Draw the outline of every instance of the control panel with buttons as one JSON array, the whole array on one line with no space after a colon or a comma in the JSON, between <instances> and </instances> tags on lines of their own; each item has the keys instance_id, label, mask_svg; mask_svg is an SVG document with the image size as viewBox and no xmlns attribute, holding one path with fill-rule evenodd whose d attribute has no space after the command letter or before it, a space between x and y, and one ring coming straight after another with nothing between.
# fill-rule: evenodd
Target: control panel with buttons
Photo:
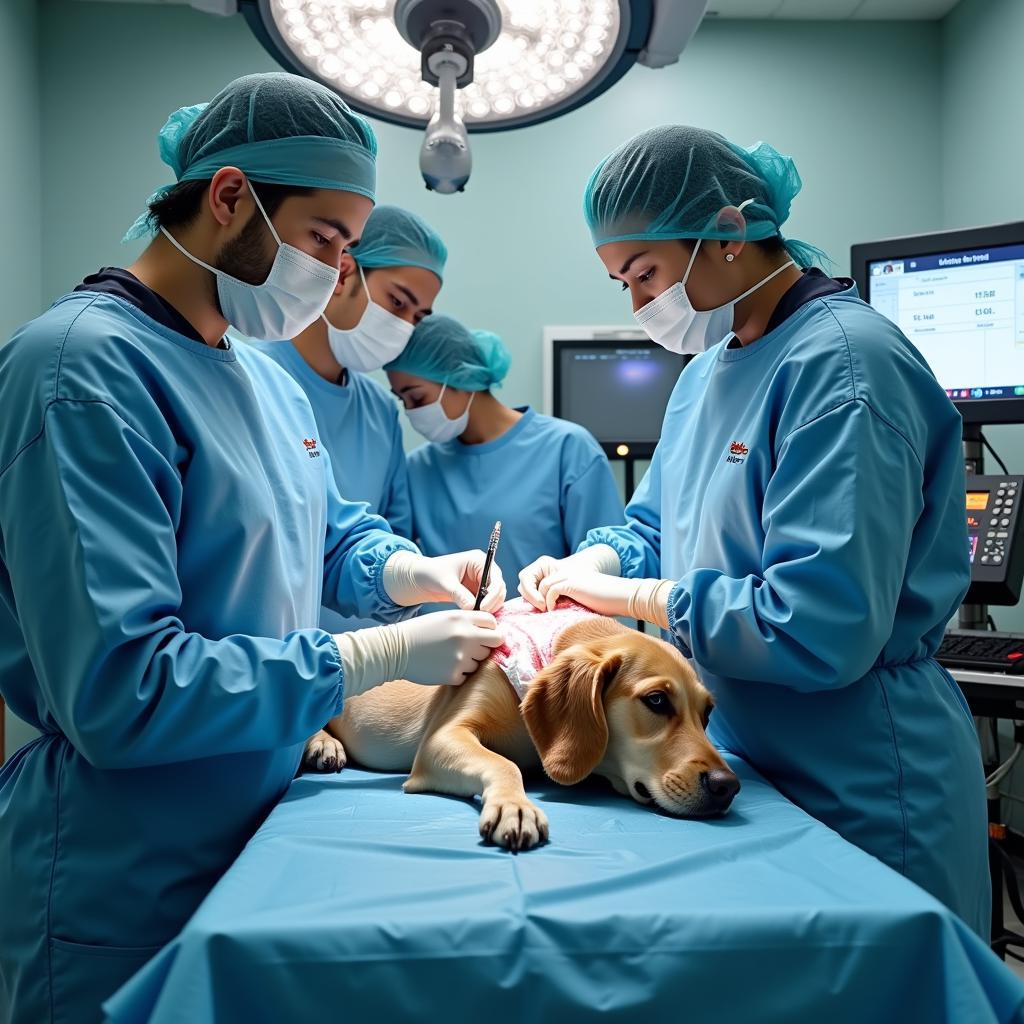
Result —
<instances>
[{"instance_id":1,"label":"control panel with buttons","mask_svg":"<svg viewBox=\"0 0 1024 1024\"><path fill-rule=\"evenodd\" d=\"M971 585L964 602L978 604L1014 605L1019 600L1024 579L1024 541L1019 534L1024 518L1019 513L1019 506L1024 497L1024 477L1005 475L967 475L966 509L969 547L971 561Z\"/></svg>"}]
</instances>

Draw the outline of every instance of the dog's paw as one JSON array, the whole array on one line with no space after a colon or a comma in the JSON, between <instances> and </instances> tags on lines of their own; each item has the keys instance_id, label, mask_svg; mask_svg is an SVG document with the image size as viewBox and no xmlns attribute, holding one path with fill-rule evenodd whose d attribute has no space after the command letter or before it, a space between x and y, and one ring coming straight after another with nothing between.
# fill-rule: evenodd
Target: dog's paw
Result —
<instances>
[{"instance_id":1,"label":"dog's paw","mask_svg":"<svg viewBox=\"0 0 1024 1024\"><path fill-rule=\"evenodd\" d=\"M530 849L548 840L549 825L546 816L542 811L522 795L508 798L495 798L485 799L480 819L480 833L483 838L513 852Z\"/></svg>"},{"instance_id":2,"label":"dog's paw","mask_svg":"<svg viewBox=\"0 0 1024 1024\"><path fill-rule=\"evenodd\" d=\"M324 730L321 730L307 741L303 758L303 770L310 772L317 772L324 773L339 772L346 766L347 758L343 745L335 738Z\"/></svg>"}]
</instances>

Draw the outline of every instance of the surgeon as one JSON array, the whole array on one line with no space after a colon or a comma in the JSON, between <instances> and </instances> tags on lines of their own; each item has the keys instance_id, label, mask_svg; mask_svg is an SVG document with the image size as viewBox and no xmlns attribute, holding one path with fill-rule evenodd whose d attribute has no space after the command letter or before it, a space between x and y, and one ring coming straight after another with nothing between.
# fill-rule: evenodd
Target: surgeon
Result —
<instances>
[{"instance_id":1,"label":"surgeon","mask_svg":"<svg viewBox=\"0 0 1024 1024\"><path fill-rule=\"evenodd\" d=\"M393 392L403 402L410 424L428 441L408 456L415 538L425 553L439 555L462 549L467 537L486 541L497 519L503 523L497 561L506 577L514 579L522 568L544 553L570 554L596 525L623 521L623 507L605 455L590 433L575 424L539 414L529 407L511 408L491 393L505 379L512 358L496 333L469 329L450 316L434 315L420 322L402 353L385 366Z\"/></svg>"},{"instance_id":2,"label":"surgeon","mask_svg":"<svg viewBox=\"0 0 1024 1024\"><path fill-rule=\"evenodd\" d=\"M412 537L412 519L406 463L398 411L390 394L367 374L380 369L406 346L415 324L429 314L442 285L447 250L440 236L418 216L398 207L378 205L371 212L357 244L342 253L338 283L323 315L291 341L256 342L258 348L283 366L302 388L314 410L321 445L328 450L339 493L347 500L366 502L399 536ZM320 626L331 633L367 624L365 620L344 618L325 606L321 613Z\"/></svg>"},{"instance_id":3,"label":"surgeon","mask_svg":"<svg viewBox=\"0 0 1024 1024\"><path fill-rule=\"evenodd\" d=\"M831 279L811 266L819 252L781 233L801 183L793 162L764 143L746 150L703 128L667 126L640 133L601 162L587 185L583 207L598 255L610 279L628 292L636 318L654 341L673 352L699 352L683 372L669 403L653 464L627 508L627 523L593 530L579 552L567 558L540 558L521 575L521 592L539 608L569 596L605 614L636 616L659 625L695 663L716 700L708 731L717 744L747 760L803 809L945 902L984 938L989 931L986 810L980 751L970 712L955 683L933 655L969 584L960 419L919 353L892 323L860 299L851 281Z\"/></svg>"},{"instance_id":4,"label":"surgeon","mask_svg":"<svg viewBox=\"0 0 1024 1024\"><path fill-rule=\"evenodd\" d=\"M207 104L178 110L161 132L160 149L178 181L156 194L131 233L159 232L130 268L101 270L16 334L0 354L0 690L13 711L42 732L3 767L0 780L0 1021L22 1023L100 1020L100 1005L181 927L285 790L297 767L304 739L340 710L345 699L398 675L422 683L459 683L500 640L492 615L458 610L397 623L424 601L445 600L471 609L484 562L481 551L428 560L362 506L341 501L312 408L292 378L258 350L224 341L228 326L255 338L295 338L320 316L335 290L343 249L357 241L373 202L376 142L370 126L327 89L291 74L239 78ZM396 623L333 636L316 625L322 606ZM497 578L485 609L497 606L505 590ZM359 885L339 868L338 885Z\"/></svg>"}]
</instances>

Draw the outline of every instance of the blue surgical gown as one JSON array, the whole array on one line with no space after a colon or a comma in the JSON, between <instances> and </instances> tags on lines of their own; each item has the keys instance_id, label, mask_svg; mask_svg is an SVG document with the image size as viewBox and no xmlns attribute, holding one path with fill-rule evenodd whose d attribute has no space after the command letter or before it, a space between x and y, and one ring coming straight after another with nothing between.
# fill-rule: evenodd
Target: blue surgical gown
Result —
<instances>
[{"instance_id":1,"label":"blue surgical gown","mask_svg":"<svg viewBox=\"0 0 1024 1024\"><path fill-rule=\"evenodd\" d=\"M407 468L397 401L371 377L349 371L344 387L326 380L313 369L289 340L251 343L284 367L303 389L313 409L319 432L319 440L329 453L338 491L345 500L367 503L371 511L387 520L394 533L404 537L412 536L412 520ZM335 633L373 624L372 620L344 617L326 606L321 612L320 624L323 629Z\"/></svg>"},{"instance_id":2,"label":"blue surgical gown","mask_svg":"<svg viewBox=\"0 0 1024 1024\"><path fill-rule=\"evenodd\" d=\"M0 690L13 711L43 734L13 755L0 774L0 1020L32 1023L99 1019L98 1005L180 928L285 790L297 769L304 740L341 709L342 671L336 646L317 623L322 602L350 614L400 617L382 588L381 569L390 552L414 546L391 535L384 521L339 498L312 410L300 388L275 362L251 348L214 349L179 335L114 296L80 291L59 301L0 350Z\"/></svg>"},{"instance_id":3,"label":"blue surgical gown","mask_svg":"<svg viewBox=\"0 0 1024 1024\"><path fill-rule=\"evenodd\" d=\"M622 502L603 451L589 433L577 425L525 409L520 419L502 436L488 443L467 445L457 440L441 444L431 442L413 451L408 458L415 539L425 554L438 555L471 548L485 548L496 519L503 523L497 560L511 593L515 591L520 570L541 555L568 555L584 540L589 530L599 525L624 521Z\"/></svg>"},{"instance_id":4,"label":"blue surgical gown","mask_svg":"<svg viewBox=\"0 0 1024 1024\"><path fill-rule=\"evenodd\" d=\"M896 327L861 301L853 288L806 305L748 348L714 347L686 367L672 395L652 465L627 509L627 526L592 531L587 543L608 543L618 551L624 576L678 579L669 601L670 634L697 666L717 701L708 732L719 745L744 757L803 809L943 900L983 936L989 932L986 807L979 746L968 706L954 681L932 656L969 583L960 418L921 357Z\"/></svg>"}]
</instances>

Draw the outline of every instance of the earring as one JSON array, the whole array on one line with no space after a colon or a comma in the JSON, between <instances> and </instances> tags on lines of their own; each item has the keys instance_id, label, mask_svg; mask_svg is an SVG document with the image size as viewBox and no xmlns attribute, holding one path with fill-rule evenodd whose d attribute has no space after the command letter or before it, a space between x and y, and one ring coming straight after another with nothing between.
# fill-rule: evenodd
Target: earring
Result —
<instances>
[{"instance_id":1,"label":"earring","mask_svg":"<svg viewBox=\"0 0 1024 1024\"><path fill-rule=\"evenodd\" d=\"M726 253L725 258L726 262L731 263L734 261L735 257L734 253Z\"/></svg>"}]
</instances>

